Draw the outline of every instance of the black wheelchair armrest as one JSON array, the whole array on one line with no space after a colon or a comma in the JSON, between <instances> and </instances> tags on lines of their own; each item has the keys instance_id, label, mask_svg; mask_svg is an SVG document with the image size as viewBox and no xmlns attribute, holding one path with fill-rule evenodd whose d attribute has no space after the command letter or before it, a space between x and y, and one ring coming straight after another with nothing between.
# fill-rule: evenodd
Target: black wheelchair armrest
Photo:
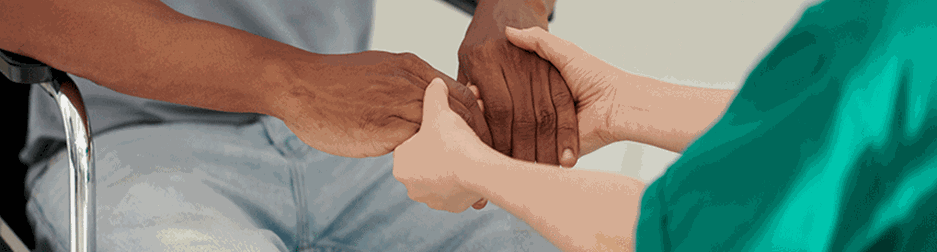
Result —
<instances>
[{"instance_id":1,"label":"black wheelchair armrest","mask_svg":"<svg viewBox=\"0 0 937 252\"><path fill-rule=\"evenodd\" d=\"M8 79L15 83L26 84L36 84L44 82L48 82L53 80L53 68L43 63L31 58L10 52L0 49L0 72Z\"/></svg>"}]
</instances>

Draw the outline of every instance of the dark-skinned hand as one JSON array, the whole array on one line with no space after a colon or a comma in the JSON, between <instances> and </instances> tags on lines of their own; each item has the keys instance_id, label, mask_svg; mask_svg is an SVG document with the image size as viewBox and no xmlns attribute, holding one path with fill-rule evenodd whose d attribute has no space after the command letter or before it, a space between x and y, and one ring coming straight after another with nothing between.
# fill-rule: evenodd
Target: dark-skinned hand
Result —
<instances>
[{"instance_id":1,"label":"dark-skinned hand","mask_svg":"<svg viewBox=\"0 0 937 252\"><path fill-rule=\"evenodd\" d=\"M509 42L504 33L506 26L527 28L537 26L546 29L548 24L545 12L529 7L527 1L506 1L488 0L480 3L458 52L459 59L458 82L476 86L484 103L484 114L492 136L492 147L503 154L526 161L573 167L579 156L579 141L578 122L574 100L561 74L553 65L536 54L522 49ZM488 202L483 199L472 206L481 210Z\"/></svg>"},{"instance_id":2,"label":"dark-skinned hand","mask_svg":"<svg viewBox=\"0 0 937 252\"><path fill-rule=\"evenodd\" d=\"M422 108L425 89L434 78L442 78L449 88L449 106L469 124L484 143L492 144L488 127L474 95L468 88L435 69L415 55L408 53L399 54L377 51L367 51L359 53L342 55L323 55L312 61L303 61L296 64L298 80L290 80L294 84L278 98L280 119L304 142L314 148L333 155L358 158L380 156L390 153L398 146L417 132L422 122Z\"/></svg>"}]
</instances>

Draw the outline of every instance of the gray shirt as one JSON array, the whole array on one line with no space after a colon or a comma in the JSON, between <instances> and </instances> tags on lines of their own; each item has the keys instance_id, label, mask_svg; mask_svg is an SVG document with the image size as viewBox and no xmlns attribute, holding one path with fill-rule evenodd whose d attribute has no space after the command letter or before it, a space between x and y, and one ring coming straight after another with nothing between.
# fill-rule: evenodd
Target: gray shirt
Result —
<instances>
[{"instance_id":1,"label":"gray shirt","mask_svg":"<svg viewBox=\"0 0 937 252\"><path fill-rule=\"evenodd\" d=\"M168 6L188 16L225 25L281 42L315 53L336 54L357 52L368 49L374 5L373 0L344 0L338 1L290 0L162 0ZM88 113L93 135L98 135L119 128L133 125L188 121L206 123L239 124L252 122L261 115L215 111L125 95L96 84L88 80L71 75L82 94ZM34 86L30 94L27 145L20 153L20 160L30 165L47 157L65 146L63 122L53 99L39 88Z\"/></svg>"},{"instance_id":2,"label":"gray shirt","mask_svg":"<svg viewBox=\"0 0 937 252\"><path fill-rule=\"evenodd\" d=\"M342 54L368 50L374 7L374 0L332 0L328 1L300 0L161 0L167 5L179 12L192 17L225 25L281 42L315 53L328 54ZM99 135L118 128L135 125L174 122L188 122L234 124L251 123L261 115L215 111L125 95L96 84L86 79L71 75L77 85L86 105L93 135ZM27 141L26 147L20 152L20 160L29 166L65 147L63 123L54 100L38 87L33 86L30 95ZM475 0L444 0L466 12L474 11Z\"/></svg>"}]
</instances>

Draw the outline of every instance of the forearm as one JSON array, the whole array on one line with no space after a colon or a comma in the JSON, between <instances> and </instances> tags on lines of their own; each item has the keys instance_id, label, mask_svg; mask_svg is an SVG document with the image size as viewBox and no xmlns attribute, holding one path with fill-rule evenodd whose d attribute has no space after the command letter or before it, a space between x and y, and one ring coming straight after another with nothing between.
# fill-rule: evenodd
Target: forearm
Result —
<instances>
[{"instance_id":1,"label":"forearm","mask_svg":"<svg viewBox=\"0 0 937 252\"><path fill-rule=\"evenodd\" d=\"M636 223L640 201L645 185L637 180L629 177L593 171L574 169L561 169L557 167L515 160L502 155L496 155L500 157L493 160L480 161L478 165L466 170L467 175L460 175L460 179L464 185L516 216L522 219L555 245L566 251L598 250L603 247L615 251L634 251L634 227ZM492 156L498 153L488 153Z\"/></svg>"},{"instance_id":2,"label":"forearm","mask_svg":"<svg viewBox=\"0 0 937 252\"><path fill-rule=\"evenodd\" d=\"M301 50L232 28L188 17L173 10L157 1L85 1L81 2L61 1L6 1L22 8L17 12L3 12L4 16L17 21L3 33L14 34L4 38L3 48L35 58L63 71L91 80L100 85L128 95L221 111L272 114L270 103L283 86L293 81L294 75L289 68L287 55L310 55Z\"/></svg>"},{"instance_id":3,"label":"forearm","mask_svg":"<svg viewBox=\"0 0 937 252\"><path fill-rule=\"evenodd\" d=\"M620 140L634 141L652 145L675 152L681 152L719 118L733 98L736 91L684 86L665 82L648 77L641 76L621 71L618 80L617 91L615 95L615 105L612 109L609 121L609 125L613 134Z\"/></svg>"},{"instance_id":4,"label":"forearm","mask_svg":"<svg viewBox=\"0 0 937 252\"><path fill-rule=\"evenodd\" d=\"M548 29L548 18L553 11L556 0L480 0L472 21L480 19L491 20L496 24L498 30L504 32L504 26L508 26L520 28L526 28L534 26L540 26L545 29Z\"/></svg>"}]
</instances>

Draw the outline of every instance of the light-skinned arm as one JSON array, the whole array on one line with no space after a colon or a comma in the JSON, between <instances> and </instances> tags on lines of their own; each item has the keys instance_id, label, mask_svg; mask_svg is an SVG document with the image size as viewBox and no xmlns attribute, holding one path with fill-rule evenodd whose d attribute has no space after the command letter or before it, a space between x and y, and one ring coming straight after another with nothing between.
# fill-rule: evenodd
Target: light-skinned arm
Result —
<instances>
[{"instance_id":1,"label":"light-skinned arm","mask_svg":"<svg viewBox=\"0 0 937 252\"><path fill-rule=\"evenodd\" d=\"M427 89L424 108L424 120L421 130L395 150L394 176L407 187L409 197L432 208L453 212L463 212L473 201L483 197L523 220L558 247L566 251L634 251L635 226L645 185L639 180L621 175L595 171L560 169L556 166L533 163L508 157L486 146L470 133L468 126L448 110L444 99L446 90L438 82ZM613 142L626 140L637 141L680 152L711 125L724 110L734 92L730 91L680 86L625 72L598 59L572 44L547 33L538 27L521 31L508 29L508 38L519 47L534 51L551 62L563 73L578 104L583 154Z\"/></svg>"},{"instance_id":2,"label":"light-skinned arm","mask_svg":"<svg viewBox=\"0 0 937 252\"><path fill-rule=\"evenodd\" d=\"M595 250L630 251L634 246L634 227L641 195L645 187L642 182L632 178L600 172L570 169L560 169L555 165L538 164L508 157L487 146L471 133L468 126L447 108L446 90L440 80L436 80L427 88L423 116L423 126L416 135L399 146L394 153L394 176L407 187L409 197L416 201L425 203L431 208L453 212L462 212L481 197L485 198L523 220L556 246L566 251L590 251Z\"/></svg>"},{"instance_id":3,"label":"light-skinned arm","mask_svg":"<svg viewBox=\"0 0 937 252\"><path fill-rule=\"evenodd\" d=\"M519 30L508 27L506 32L508 39L518 47L535 52L556 66L568 83L574 99L577 103L577 113L579 117L583 154L584 155L613 142L622 141L632 141L652 145L678 153L682 151L720 117L734 96L736 91L684 86L670 83L624 71L586 52L576 45L555 36L537 27Z\"/></svg>"}]
</instances>

